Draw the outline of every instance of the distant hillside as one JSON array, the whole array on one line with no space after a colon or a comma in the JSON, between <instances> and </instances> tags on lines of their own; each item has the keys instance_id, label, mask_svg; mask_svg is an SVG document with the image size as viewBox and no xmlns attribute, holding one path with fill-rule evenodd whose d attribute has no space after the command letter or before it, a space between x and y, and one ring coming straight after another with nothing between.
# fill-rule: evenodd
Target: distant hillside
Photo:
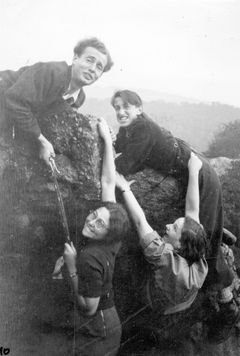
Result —
<instances>
[{"instance_id":1,"label":"distant hillside","mask_svg":"<svg viewBox=\"0 0 240 356\"><path fill-rule=\"evenodd\" d=\"M104 99L111 98L111 97L115 91L122 89L120 90L127 89L132 90L138 93L142 99L143 98L146 102L160 100L166 102L180 103L182 102L195 103L199 103L199 101L194 98L186 97L176 94L171 94L157 91L157 90L146 89L140 88L130 88L111 86L101 87L94 85L93 86L89 86L85 88L84 89L87 95L87 98L95 98L103 100Z\"/></svg>"},{"instance_id":2,"label":"distant hillside","mask_svg":"<svg viewBox=\"0 0 240 356\"><path fill-rule=\"evenodd\" d=\"M197 149L201 151L205 151L211 141L214 134L221 128L223 124L240 119L240 108L218 103L212 103L208 104L204 103L174 102L168 102L163 100L145 101L144 104L144 111L161 126L162 126L169 130L176 136L185 140ZM118 126L115 117L114 111L110 104L110 99L102 99L88 98L80 111L101 117L105 117L113 128L117 130Z\"/></svg>"}]
</instances>

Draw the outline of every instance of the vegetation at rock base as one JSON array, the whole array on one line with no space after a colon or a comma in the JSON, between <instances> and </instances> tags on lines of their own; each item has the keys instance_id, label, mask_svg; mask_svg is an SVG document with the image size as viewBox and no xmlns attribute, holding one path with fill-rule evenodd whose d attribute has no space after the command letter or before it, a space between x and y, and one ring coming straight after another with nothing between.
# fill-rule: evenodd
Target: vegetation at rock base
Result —
<instances>
[{"instance_id":1,"label":"vegetation at rock base","mask_svg":"<svg viewBox=\"0 0 240 356\"><path fill-rule=\"evenodd\" d=\"M220 176L220 178L222 185L223 196L224 206L224 212L225 226L237 236L240 236L240 162L232 160L232 166L224 175ZM225 125L221 130L216 132L213 140L209 146L208 150L206 152L207 157L220 157L222 156L234 159L240 157L240 120L236 120ZM239 246L240 242L239 239L237 245Z\"/></svg>"}]
</instances>

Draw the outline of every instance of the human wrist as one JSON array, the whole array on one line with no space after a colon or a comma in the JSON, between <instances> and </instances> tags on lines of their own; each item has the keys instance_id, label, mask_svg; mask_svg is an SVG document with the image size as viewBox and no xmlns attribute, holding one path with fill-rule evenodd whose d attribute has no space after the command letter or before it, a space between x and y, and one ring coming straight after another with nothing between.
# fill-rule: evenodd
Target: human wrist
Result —
<instances>
[{"instance_id":1,"label":"human wrist","mask_svg":"<svg viewBox=\"0 0 240 356\"><path fill-rule=\"evenodd\" d=\"M123 194L124 193L131 192L131 191L130 187L125 187L127 188L121 188L121 193Z\"/></svg>"},{"instance_id":2,"label":"human wrist","mask_svg":"<svg viewBox=\"0 0 240 356\"><path fill-rule=\"evenodd\" d=\"M52 144L46 139L46 137L41 134L38 138L37 140L38 140L40 146L44 148L48 147L48 146Z\"/></svg>"},{"instance_id":3,"label":"human wrist","mask_svg":"<svg viewBox=\"0 0 240 356\"><path fill-rule=\"evenodd\" d=\"M46 138L41 134L37 137L37 140L41 143L46 142Z\"/></svg>"},{"instance_id":4,"label":"human wrist","mask_svg":"<svg viewBox=\"0 0 240 356\"><path fill-rule=\"evenodd\" d=\"M111 145L112 147L112 140L111 136L107 137L109 136L105 136L103 140L104 140L105 145L109 145L110 146Z\"/></svg>"},{"instance_id":5,"label":"human wrist","mask_svg":"<svg viewBox=\"0 0 240 356\"><path fill-rule=\"evenodd\" d=\"M193 176L197 176L199 173L199 169L193 168L189 168L189 175Z\"/></svg>"}]
</instances>

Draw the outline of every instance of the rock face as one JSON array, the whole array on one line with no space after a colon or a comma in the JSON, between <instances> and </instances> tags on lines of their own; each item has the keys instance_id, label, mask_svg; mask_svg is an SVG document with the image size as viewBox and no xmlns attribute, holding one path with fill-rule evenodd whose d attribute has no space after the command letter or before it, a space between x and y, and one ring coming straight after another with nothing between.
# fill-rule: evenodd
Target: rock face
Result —
<instances>
[{"instance_id":1,"label":"rock face","mask_svg":"<svg viewBox=\"0 0 240 356\"><path fill-rule=\"evenodd\" d=\"M29 324L29 320L34 316L40 317L44 321L52 320L50 316L52 311L50 300L44 300L43 293L49 297L49 291L58 289L57 285L51 286L51 274L55 260L62 252L64 240L64 236L51 171L36 157L37 149L32 142L25 142L17 135L15 147L0 149L0 232L1 236L0 241L1 251L0 255L1 281L3 288L0 302L3 322L0 329L1 335L0 339L14 347L13 334ZM75 243L81 236L81 230L88 210L95 206L100 197L100 177L103 146L97 130L97 118L83 115L64 106L55 108L41 120L42 132L54 146L56 154L56 163L59 170L58 180L65 206L72 239ZM184 200L180 200L180 193L174 178L165 178L150 169L132 176L137 182L133 185L133 190L147 216L149 223L161 233L166 223L184 214ZM139 287L142 277L144 263L138 246L136 232L133 230L124 243L117 260L115 278L116 300L121 320L124 322L133 312L136 305L136 291ZM217 164L215 159L214 164L222 175L223 163ZM232 165L229 160L224 166ZM45 313L39 307L44 305Z\"/></svg>"}]
</instances>

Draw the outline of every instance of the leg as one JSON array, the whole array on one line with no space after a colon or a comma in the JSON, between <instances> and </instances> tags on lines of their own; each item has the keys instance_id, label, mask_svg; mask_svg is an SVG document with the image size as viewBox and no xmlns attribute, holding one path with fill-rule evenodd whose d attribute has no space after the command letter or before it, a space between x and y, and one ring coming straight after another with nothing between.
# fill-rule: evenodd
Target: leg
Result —
<instances>
[{"instance_id":1,"label":"leg","mask_svg":"<svg viewBox=\"0 0 240 356\"><path fill-rule=\"evenodd\" d=\"M109 356L113 356L117 355L118 350L120 346L121 332L121 326L119 318L115 307L114 307L97 312L99 313L99 318L94 318L94 321L89 323L86 327L83 333L80 329L79 332L75 332L74 343L74 355L79 356L103 356L107 355Z\"/></svg>"},{"instance_id":2,"label":"leg","mask_svg":"<svg viewBox=\"0 0 240 356\"><path fill-rule=\"evenodd\" d=\"M204 284L205 287L217 290L224 288L232 284L233 276L224 259L220 247L222 241L223 229L223 212L221 186L220 182L214 170L207 161L202 159L203 161L203 166L200 177L200 220L206 231L209 242L209 250L207 255L207 259L209 267L209 272L206 280Z\"/></svg>"}]
</instances>

